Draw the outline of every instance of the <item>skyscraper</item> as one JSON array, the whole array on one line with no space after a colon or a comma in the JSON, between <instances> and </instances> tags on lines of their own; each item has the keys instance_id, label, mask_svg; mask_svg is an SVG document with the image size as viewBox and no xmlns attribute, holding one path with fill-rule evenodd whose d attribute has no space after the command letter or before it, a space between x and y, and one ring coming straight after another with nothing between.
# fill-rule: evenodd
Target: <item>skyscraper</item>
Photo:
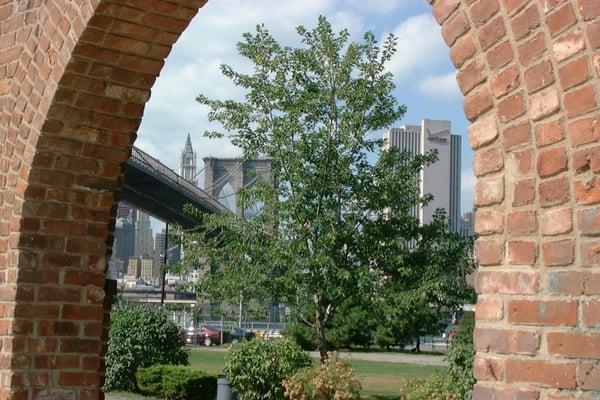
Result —
<instances>
[{"instance_id":1,"label":"skyscraper","mask_svg":"<svg viewBox=\"0 0 600 400\"><path fill-rule=\"evenodd\" d=\"M138 218L136 223L135 242L135 248L134 255L135 257L152 256L154 249L154 242L149 215L143 212L138 210Z\"/></svg>"},{"instance_id":2,"label":"skyscraper","mask_svg":"<svg viewBox=\"0 0 600 400\"><path fill-rule=\"evenodd\" d=\"M414 155L427 153L433 150L437 151L438 161L421 171L420 195L432 194L433 199L426 207L415 206L414 214L423 223L429 223L436 209L441 208L446 209L450 222L449 230L459 233L461 228L460 200L461 188L461 136L451 134L451 121L430 120L424 119L420 125L406 125L399 128L391 128L384 136L385 148L397 148Z\"/></svg>"},{"instance_id":3,"label":"skyscraper","mask_svg":"<svg viewBox=\"0 0 600 400\"><path fill-rule=\"evenodd\" d=\"M179 171L179 175L187 180L197 186L197 177L196 166L197 156L195 152L192 147L191 138L189 132L188 134L184 148L181 154Z\"/></svg>"},{"instance_id":4,"label":"skyscraper","mask_svg":"<svg viewBox=\"0 0 600 400\"><path fill-rule=\"evenodd\" d=\"M126 263L128 262L129 258L133 257L135 249L135 226L132 220L132 213L127 218L118 218L115 225L115 231L114 235L115 237L113 247L113 258L115 261L120 260Z\"/></svg>"}]
</instances>

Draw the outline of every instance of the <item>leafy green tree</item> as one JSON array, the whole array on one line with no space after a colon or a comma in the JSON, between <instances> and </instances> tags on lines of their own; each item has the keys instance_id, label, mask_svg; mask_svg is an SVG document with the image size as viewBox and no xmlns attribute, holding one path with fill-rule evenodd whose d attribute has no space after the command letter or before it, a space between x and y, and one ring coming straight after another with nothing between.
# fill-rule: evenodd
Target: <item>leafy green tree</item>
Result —
<instances>
[{"instance_id":1,"label":"leafy green tree","mask_svg":"<svg viewBox=\"0 0 600 400\"><path fill-rule=\"evenodd\" d=\"M178 326L169 318L164 310L150 308L142 306L122 306L111 313L111 325L109 333L108 348L106 355L106 363L105 390L137 390L136 371L140 368L159 364L188 365L188 354Z\"/></svg>"},{"instance_id":2,"label":"leafy green tree","mask_svg":"<svg viewBox=\"0 0 600 400\"><path fill-rule=\"evenodd\" d=\"M243 73L222 65L222 73L247 92L243 101L221 101L199 96L198 101L209 109L209 120L221 123L226 133L207 131L207 137L228 136L247 158L265 157L271 160L270 174L238 194L240 207L257 209L252 218L244 219L229 215L206 216L203 224L195 234L184 235L189 263L204 257L209 268L198 288L201 297L236 305L241 297L267 305L276 298L291 306L293 317L314 328L322 362L328 356L328 329L345 304L378 304L387 300L404 278L417 279L413 287L435 285L440 290L455 290L444 283L428 283L439 260L422 265L409 244L428 245L428 250L442 262L447 235L436 246L428 225L422 227L412 213L413 207L426 204L430 197L419 197L419 174L423 167L436 160L435 154L413 157L395 150L381 151L382 141L373 138L371 133L389 127L404 115L405 109L392 94L395 86L386 65L395 52L396 40L392 35L379 47L373 33L366 33L360 43L350 41L346 29L336 34L323 16L313 30L297 27L303 46L296 48L280 46L263 26L258 26L255 34L245 34L237 50L254 64L253 72ZM381 152L379 159L374 165L368 157Z\"/></svg>"}]
</instances>

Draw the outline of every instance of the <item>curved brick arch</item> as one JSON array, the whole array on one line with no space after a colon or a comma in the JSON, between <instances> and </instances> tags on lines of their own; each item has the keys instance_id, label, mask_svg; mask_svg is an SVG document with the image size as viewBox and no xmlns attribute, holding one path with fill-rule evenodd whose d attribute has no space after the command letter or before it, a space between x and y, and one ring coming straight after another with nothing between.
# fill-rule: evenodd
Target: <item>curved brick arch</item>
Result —
<instances>
[{"instance_id":1,"label":"curved brick arch","mask_svg":"<svg viewBox=\"0 0 600 400\"><path fill-rule=\"evenodd\" d=\"M600 6L597 0L429 0L452 54L465 100L465 113L472 122L470 141L476 152L473 169L479 178L476 190L479 271L475 371L478 381L475 399L551 399L560 389L570 399L600 389L600 336L600 248L595 238L600 232L600 179L596 175L600 167L599 83L600 65ZM111 211L121 183L122 171L152 85L172 45L205 0L47 0L0 0L0 291L0 399L100 399L104 269L113 224Z\"/></svg>"},{"instance_id":2,"label":"curved brick arch","mask_svg":"<svg viewBox=\"0 0 600 400\"><path fill-rule=\"evenodd\" d=\"M554 399L593 398L592 391L600 391L600 245L597 236L600 232L600 176L600 109L598 105L600 91L600 2L596 0L437 0L432 2L434 15L441 25L444 38L451 48L451 58L459 70L457 79L465 98L464 105L465 115L473 124L470 129L470 142L475 151L473 170L478 179L475 189L476 231L480 236L476 244L476 253L480 267L476 277L476 287L478 291L475 374L478 381L473 398L478 399Z\"/></svg>"}]
</instances>

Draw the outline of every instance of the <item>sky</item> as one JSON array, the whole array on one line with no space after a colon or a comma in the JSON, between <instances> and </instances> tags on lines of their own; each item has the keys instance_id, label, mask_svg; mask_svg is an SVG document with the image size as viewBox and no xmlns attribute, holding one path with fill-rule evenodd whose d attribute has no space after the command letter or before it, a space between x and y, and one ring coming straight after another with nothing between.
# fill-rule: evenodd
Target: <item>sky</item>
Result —
<instances>
[{"instance_id":1,"label":"sky","mask_svg":"<svg viewBox=\"0 0 600 400\"><path fill-rule=\"evenodd\" d=\"M176 171L186 137L190 133L200 170L203 157L212 156L219 157L240 155L240 151L225 139L217 140L203 138L203 131L220 127L207 121L208 109L198 104L195 99L198 94L219 99L241 99L244 93L221 75L220 65L224 63L242 71L249 67L248 62L236 52L236 44L245 32L253 32L257 24L263 23L280 43L293 46L300 44L295 26L315 27L319 15L327 16L337 30L348 28L354 40L360 40L365 31L372 31L381 42L390 32L398 37L397 53L389 65L397 87L394 94L408 109L406 116L395 125L419 124L422 118L451 120L453 133L462 135L462 194L461 207L464 213L472 208L474 179L471 170L472 152L468 144L468 122L464 117L462 98L455 79L456 71L449 58L449 49L442 39L440 28L433 18L428 4L422 0L210 0L200 11L176 43L153 89L143 117L136 145Z\"/></svg>"}]
</instances>

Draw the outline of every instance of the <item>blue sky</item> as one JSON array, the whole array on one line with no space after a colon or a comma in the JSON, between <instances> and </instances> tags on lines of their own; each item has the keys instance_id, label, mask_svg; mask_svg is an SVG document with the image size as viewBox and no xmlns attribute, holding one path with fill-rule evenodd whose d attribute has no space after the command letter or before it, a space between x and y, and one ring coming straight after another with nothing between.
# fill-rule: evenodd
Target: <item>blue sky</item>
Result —
<instances>
[{"instance_id":1,"label":"blue sky","mask_svg":"<svg viewBox=\"0 0 600 400\"><path fill-rule=\"evenodd\" d=\"M203 156L237 156L240 151L224 140L209 140L202 137L203 130L219 127L207 123L207 110L195 102L195 97L201 93L214 98L226 99L231 98L238 99L244 94L220 74L219 67L223 62L241 70L248 68L247 62L237 54L235 46L244 32L253 31L258 23L263 23L280 42L289 45L298 45L298 38L294 28L299 25L313 28L319 15L326 15L337 29L348 28L355 39L359 39L365 31L372 30L379 39L392 32L398 36L398 52L390 65L397 84L396 97L409 108L406 116L397 125L419 123L422 118L445 119L452 121L453 133L463 135L462 210L467 211L472 208L473 177L471 171L472 152L468 145L468 123L462 110L462 98L455 80L456 71L449 58L449 50L441 36L439 27L432 17L430 7L423 0L210 0L194 19L174 47L152 91L152 96L146 108L136 145L158 158L173 169L177 169L179 156L189 131L201 165Z\"/></svg>"}]
</instances>

